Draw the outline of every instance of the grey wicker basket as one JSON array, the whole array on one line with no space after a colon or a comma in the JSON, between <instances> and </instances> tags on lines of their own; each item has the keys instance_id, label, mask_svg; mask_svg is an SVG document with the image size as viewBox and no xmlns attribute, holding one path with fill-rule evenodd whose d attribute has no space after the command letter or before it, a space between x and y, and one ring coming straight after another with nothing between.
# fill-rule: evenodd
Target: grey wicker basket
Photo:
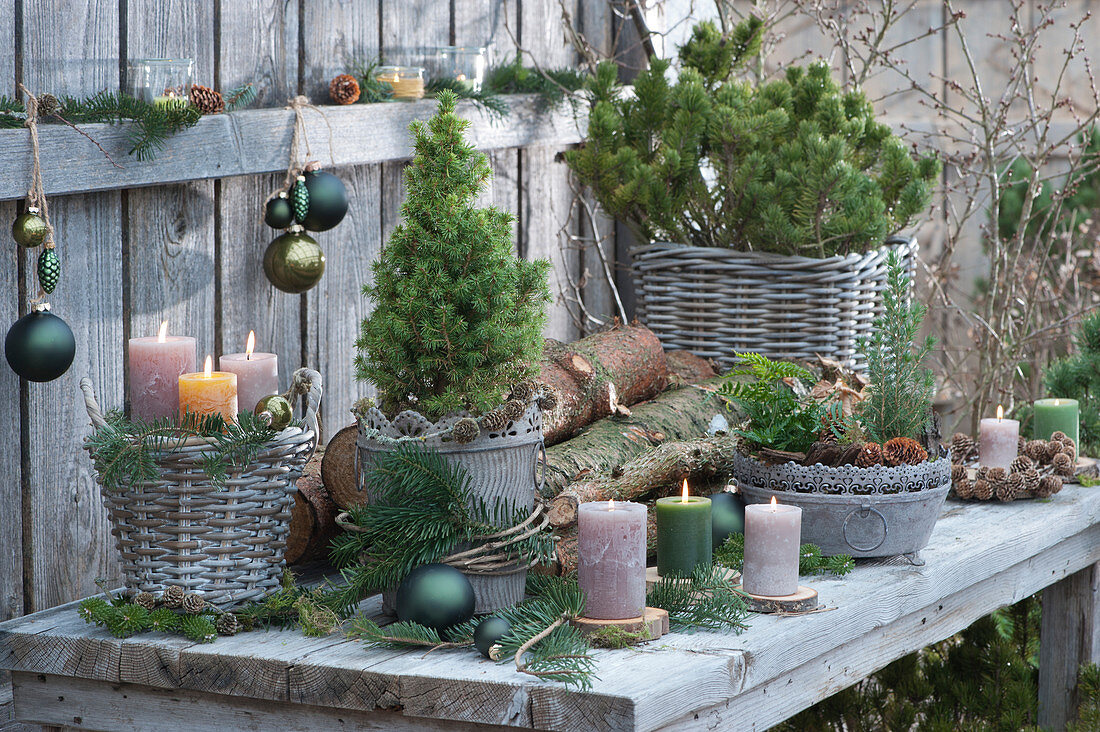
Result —
<instances>
[{"instance_id":1,"label":"grey wicker basket","mask_svg":"<svg viewBox=\"0 0 1100 732\"><path fill-rule=\"evenodd\" d=\"M686 350L717 361L724 367L734 366L734 352L759 352L771 358L811 359L819 354L860 370L866 365L857 348L860 338L871 334L873 320L881 309L880 292L887 282L886 256L891 249L896 249L913 275L918 244L912 239L895 238L879 249L866 253L820 259L667 243L657 243L631 248L638 318L657 334L666 349Z\"/></svg>"},{"instance_id":2,"label":"grey wicker basket","mask_svg":"<svg viewBox=\"0 0 1100 732\"><path fill-rule=\"evenodd\" d=\"M202 467L210 443L200 438L189 438L174 450L155 455L161 476L155 481L133 484L119 490L108 490L97 476L119 550L125 587L130 592L161 592L171 584L200 595L218 609L225 610L243 602L260 599L278 589L285 564L284 555L296 480L315 449L318 430L317 414L322 392L322 380L316 371L301 368L294 374L292 392L305 393L304 427L288 426L264 447L248 465L231 469L222 486L213 483ZM89 378L79 382L93 426L99 428L106 424Z\"/></svg>"}]
</instances>

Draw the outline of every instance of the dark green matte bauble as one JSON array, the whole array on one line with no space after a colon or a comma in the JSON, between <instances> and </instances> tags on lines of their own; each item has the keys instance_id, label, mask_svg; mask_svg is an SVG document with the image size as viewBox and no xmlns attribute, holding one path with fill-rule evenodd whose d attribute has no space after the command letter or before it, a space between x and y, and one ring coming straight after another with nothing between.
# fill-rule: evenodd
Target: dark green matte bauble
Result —
<instances>
[{"instance_id":1,"label":"dark green matte bauble","mask_svg":"<svg viewBox=\"0 0 1100 732\"><path fill-rule=\"evenodd\" d=\"M469 620L473 615L475 607L474 591L468 579L457 569L448 565L432 563L414 569L398 586L396 601L396 612L400 620L414 622L441 631Z\"/></svg>"},{"instance_id":2,"label":"dark green matte bauble","mask_svg":"<svg viewBox=\"0 0 1100 732\"><path fill-rule=\"evenodd\" d=\"M37 274L40 286L44 292L49 293L53 292L58 282L60 273L60 261L54 249L52 248L45 248L39 256L37 263Z\"/></svg>"},{"instance_id":3,"label":"dark green matte bauble","mask_svg":"<svg viewBox=\"0 0 1100 732\"><path fill-rule=\"evenodd\" d=\"M305 183L309 194L307 215L298 221L308 230L318 232L329 230L341 222L348 210L348 200L346 188L340 178L324 171L312 171L305 174Z\"/></svg>"},{"instance_id":4,"label":"dark green matte bauble","mask_svg":"<svg viewBox=\"0 0 1100 732\"><path fill-rule=\"evenodd\" d=\"M13 223L12 230L12 236L19 245L28 248L33 248L42 244L47 236L48 230L46 222L37 212L28 210L17 217Z\"/></svg>"},{"instance_id":5,"label":"dark green matte bauble","mask_svg":"<svg viewBox=\"0 0 1100 732\"><path fill-rule=\"evenodd\" d=\"M303 223L308 213L310 198L308 187L306 186L304 177L299 176L298 180L294 183L290 190L290 201L295 219L299 224Z\"/></svg>"},{"instance_id":6,"label":"dark green matte bauble","mask_svg":"<svg viewBox=\"0 0 1100 732\"><path fill-rule=\"evenodd\" d=\"M76 345L73 333L65 321L45 310L30 313L14 323L8 331L5 341L5 354L12 371L28 381L42 382L52 381L65 373L73 362Z\"/></svg>"},{"instance_id":7,"label":"dark green matte bauble","mask_svg":"<svg viewBox=\"0 0 1100 732\"><path fill-rule=\"evenodd\" d=\"M713 546L716 548L724 544L728 536L734 533L743 533L745 520L745 503L743 497L739 494L727 492L720 492L710 496L711 504Z\"/></svg>"},{"instance_id":8,"label":"dark green matte bauble","mask_svg":"<svg viewBox=\"0 0 1100 732\"><path fill-rule=\"evenodd\" d=\"M289 424L293 415L293 407L287 399L278 395L270 395L260 399L254 409L254 414L260 418L266 412L271 418L269 425L272 429L281 430Z\"/></svg>"},{"instance_id":9,"label":"dark green matte bauble","mask_svg":"<svg viewBox=\"0 0 1100 732\"><path fill-rule=\"evenodd\" d=\"M276 229L286 229L294 223L294 215L292 207L289 201L285 195L280 195L268 201L265 209L264 222L269 226Z\"/></svg>"},{"instance_id":10,"label":"dark green matte bauble","mask_svg":"<svg viewBox=\"0 0 1100 732\"><path fill-rule=\"evenodd\" d=\"M507 620L497 617L490 617L481 621L477 626L474 633L474 642L477 649L484 656L489 658L492 646L499 643L502 638L512 630L512 626Z\"/></svg>"},{"instance_id":11,"label":"dark green matte bauble","mask_svg":"<svg viewBox=\"0 0 1100 732\"><path fill-rule=\"evenodd\" d=\"M294 294L305 292L315 286L322 276L325 268L325 256L316 241L311 237L299 231L285 233L273 240L265 252L263 265L265 274L274 286L280 290Z\"/></svg>"}]
</instances>

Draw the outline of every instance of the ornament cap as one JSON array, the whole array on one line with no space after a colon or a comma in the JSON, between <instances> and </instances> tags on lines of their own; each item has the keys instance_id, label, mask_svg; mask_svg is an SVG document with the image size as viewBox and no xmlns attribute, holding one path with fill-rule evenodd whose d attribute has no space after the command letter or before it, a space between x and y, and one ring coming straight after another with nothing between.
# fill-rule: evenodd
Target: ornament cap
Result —
<instances>
[{"instance_id":1,"label":"ornament cap","mask_svg":"<svg viewBox=\"0 0 1100 732\"><path fill-rule=\"evenodd\" d=\"M38 303L32 306L32 312L48 312L51 310L51 306L49 302L41 302L43 303Z\"/></svg>"},{"instance_id":2,"label":"ornament cap","mask_svg":"<svg viewBox=\"0 0 1100 732\"><path fill-rule=\"evenodd\" d=\"M300 174L299 174L296 179L299 182L303 182L306 180L304 175Z\"/></svg>"},{"instance_id":3,"label":"ornament cap","mask_svg":"<svg viewBox=\"0 0 1100 732\"><path fill-rule=\"evenodd\" d=\"M34 214L39 214L41 209L39 207L35 206L30 206L25 210L29 213Z\"/></svg>"},{"instance_id":4,"label":"ornament cap","mask_svg":"<svg viewBox=\"0 0 1100 732\"><path fill-rule=\"evenodd\" d=\"M285 190L279 192L277 197L279 198L286 199L288 198L288 194Z\"/></svg>"}]
</instances>

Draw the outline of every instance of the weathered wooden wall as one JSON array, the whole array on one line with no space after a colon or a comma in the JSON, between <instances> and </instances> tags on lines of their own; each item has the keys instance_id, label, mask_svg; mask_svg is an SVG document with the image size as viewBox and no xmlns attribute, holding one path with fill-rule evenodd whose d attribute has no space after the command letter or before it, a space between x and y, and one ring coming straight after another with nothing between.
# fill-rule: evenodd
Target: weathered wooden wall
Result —
<instances>
[{"instance_id":1,"label":"weathered wooden wall","mask_svg":"<svg viewBox=\"0 0 1100 732\"><path fill-rule=\"evenodd\" d=\"M325 375L324 421L330 433L348 421L348 408L370 388L353 379L354 338L369 305L359 293L387 236L398 220L403 194L401 161L336 168L349 190L352 209L339 227L318 237L328 259L326 275L315 289L299 297L274 291L262 274L261 255L275 233L260 222L263 201L282 181L281 173L210 179L212 150L194 152L195 179L148 187L58 195L49 201L63 267L61 284L49 300L77 335L78 351L68 375L48 384L21 383L7 367L0 368L0 432L7 437L0 449L0 619L39 610L95 592L94 580L118 576L111 537L82 441L89 421L78 399L77 380L91 376L103 404L121 405L126 390L125 339L153 332L161 320L170 320L174 332L195 335L201 355L241 350L248 330L255 329L262 349L278 352L284 380L297 365L307 364ZM575 59L560 30L560 4L555 0L25 0L0 0L0 38L11 39L0 53L0 94L16 96L19 81L36 93L83 95L124 85L126 58L175 56L195 58L195 81L224 89L252 81L260 93L255 107L282 107L290 96L302 93L325 105L328 80L356 57L414 61L423 48L447 44L492 45L496 59L510 59L518 39L542 65L572 64ZM569 222L570 193L564 164L555 160L561 144L536 140L534 147L491 151L496 177L483 199L516 213L517 252L526 257L547 257L555 261L555 281L577 280L582 264L577 253L559 253L558 241L577 226ZM0 290L4 323L18 319L35 293L34 252L21 253L10 243L0 247ZM573 339L579 330L560 303L553 305L547 335ZM87 153L88 142L74 133L58 143L60 154ZM589 10L592 26L612 24L611 12L595 2ZM21 203L0 201L0 222L12 221ZM29 178L29 168L4 171L22 187ZM327 140L313 138L314 157L325 160ZM123 154L121 165L138 165Z\"/></svg>"}]
</instances>

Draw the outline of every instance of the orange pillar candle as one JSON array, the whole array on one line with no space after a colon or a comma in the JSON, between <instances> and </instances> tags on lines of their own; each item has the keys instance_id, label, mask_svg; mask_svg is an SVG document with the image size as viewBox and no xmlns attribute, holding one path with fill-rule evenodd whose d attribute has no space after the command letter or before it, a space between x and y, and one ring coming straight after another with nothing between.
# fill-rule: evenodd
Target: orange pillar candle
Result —
<instances>
[{"instance_id":1,"label":"orange pillar candle","mask_svg":"<svg viewBox=\"0 0 1100 732\"><path fill-rule=\"evenodd\" d=\"M187 413L202 415L221 414L226 421L234 421L238 412L237 397L237 375L231 372L212 372L212 357L207 355L203 372L184 374L179 377L179 404L181 417Z\"/></svg>"}]
</instances>

